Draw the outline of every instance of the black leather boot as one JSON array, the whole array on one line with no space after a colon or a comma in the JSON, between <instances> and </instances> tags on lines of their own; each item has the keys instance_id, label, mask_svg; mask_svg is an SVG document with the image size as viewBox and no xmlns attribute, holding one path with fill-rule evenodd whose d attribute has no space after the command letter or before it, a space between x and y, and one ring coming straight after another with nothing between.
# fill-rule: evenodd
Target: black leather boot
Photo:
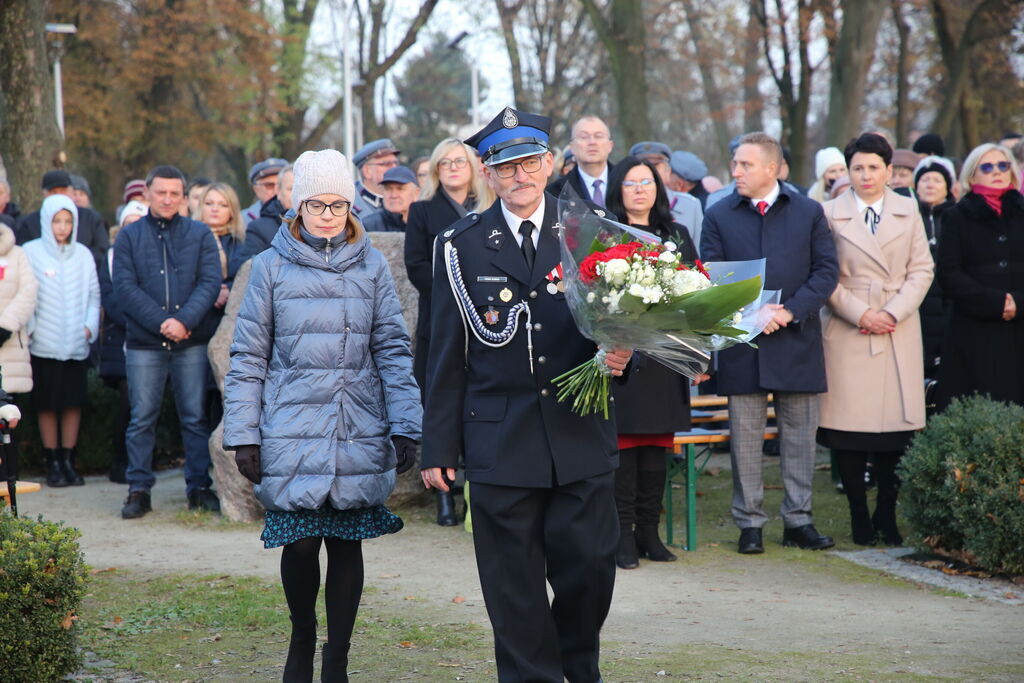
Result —
<instances>
[{"instance_id":1,"label":"black leather boot","mask_svg":"<svg viewBox=\"0 0 1024 683\"><path fill-rule=\"evenodd\" d=\"M835 452L844 489L848 502L850 513L852 539L858 545L874 545L875 529L869 514L866 496L865 469L865 456L861 453L840 450Z\"/></svg>"},{"instance_id":2,"label":"black leather boot","mask_svg":"<svg viewBox=\"0 0 1024 683\"><path fill-rule=\"evenodd\" d=\"M640 526L639 523L635 530L635 541L639 557L644 557L656 562L668 562L677 560L677 556L667 549L659 537L657 526Z\"/></svg>"},{"instance_id":3,"label":"black leather boot","mask_svg":"<svg viewBox=\"0 0 1024 683\"><path fill-rule=\"evenodd\" d=\"M47 486L54 487L65 487L71 484L67 477L61 461L63 453L58 449L45 449L44 447L43 452L47 467L46 482Z\"/></svg>"},{"instance_id":4,"label":"black leather boot","mask_svg":"<svg viewBox=\"0 0 1024 683\"><path fill-rule=\"evenodd\" d=\"M896 514L896 505L900 483L899 479L895 472L896 466L899 461L900 454L880 454L876 459L875 468L878 488L876 504L876 509L872 517L873 524L885 545L898 547L903 545L903 538L898 529Z\"/></svg>"},{"instance_id":5,"label":"black leather boot","mask_svg":"<svg viewBox=\"0 0 1024 683\"><path fill-rule=\"evenodd\" d=\"M84 480L75 467L75 462L77 455L77 449L74 447L60 449L60 461L69 485L78 486L84 485Z\"/></svg>"},{"instance_id":6,"label":"black leather boot","mask_svg":"<svg viewBox=\"0 0 1024 683\"><path fill-rule=\"evenodd\" d=\"M443 526L456 526L458 521L455 509L454 497L451 491L438 491L436 495L437 497L437 524Z\"/></svg>"},{"instance_id":7,"label":"black leather boot","mask_svg":"<svg viewBox=\"0 0 1024 683\"><path fill-rule=\"evenodd\" d=\"M350 643L345 643L344 645L334 646L329 642L324 644L323 651L321 675L321 683L348 683L347 669L348 663L348 655L350 648Z\"/></svg>"},{"instance_id":8,"label":"black leather boot","mask_svg":"<svg viewBox=\"0 0 1024 683\"><path fill-rule=\"evenodd\" d=\"M636 569L639 565L639 561L637 548L634 533L631 525L624 525L620 527L620 534L615 553L616 566L622 569Z\"/></svg>"},{"instance_id":9,"label":"black leather boot","mask_svg":"<svg viewBox=\"0 0 1024 683\"><path fill-rule=\"evenodd\" d=\"M316 649L316 642L317 626L316 621L298 624L292 618L292 627L286 663L282 679L284 683L309 683L313 680L314 660Z\"/></svg>"}]
</instances>

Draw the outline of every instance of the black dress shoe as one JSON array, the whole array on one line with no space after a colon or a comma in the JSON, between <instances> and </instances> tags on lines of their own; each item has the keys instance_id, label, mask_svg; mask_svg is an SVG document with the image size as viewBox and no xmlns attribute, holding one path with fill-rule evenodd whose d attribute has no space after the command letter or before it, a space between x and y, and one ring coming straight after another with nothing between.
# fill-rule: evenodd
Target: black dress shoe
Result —
<instances>
[{"instance_id":1,"label":"black dress shoe","mask_svg":"<svg viewBox=\"0 0 1024 683\"><path fill-rule=\"evenodd\" d=\"M784 529L783 545L786 547L796 547L807 550L818 550L828 548L835 545L834 539L820 534L811 523L798 527Z\"/></svg>"},{"instance_id":2,"label":"black dress shoe","mask_svg":"<svg viewBox=\"0 0 1024 683\"><path fill-rule=\"evenodd\" d=\"M747 527L741 530L738 546L738 552L742 554L760 554L764 552L762 537L762 528Z\"/></svg>"},{"instance_id":3,"label":"black dress shoe","mask_svg":"<svg viewBox=\"0 0 1024 683\"><path fill-rule=\"evenodd\" d=\"M621 569L629 570L637 568L639 564L638 551L635 537L632 525L620 525L620 534L615 553L616 566Z\"/></svg>"},{"instance_id":4,"label":"black dress shoe","mask_svg":"<svg viewBox=\"0 0 1024 683\"><path fill-rule=\"evenodd\" d=\"M206 487L201 487L188 494L188 510L205 510L217 513L221 511L219 500L215 493Z\"/></svg>"}]
</instances>

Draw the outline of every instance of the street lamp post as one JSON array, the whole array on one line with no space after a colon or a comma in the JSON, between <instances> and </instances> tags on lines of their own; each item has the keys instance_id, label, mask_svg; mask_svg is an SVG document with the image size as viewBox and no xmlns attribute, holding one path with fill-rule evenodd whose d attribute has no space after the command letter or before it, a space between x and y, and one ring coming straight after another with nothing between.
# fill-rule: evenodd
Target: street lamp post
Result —
<instances>
[{"instance_id":1,"label":"street lamp post","mask_svg":"<svg viewBox=\"0 0 1024 683\"><path fill-rule=\"evenodd\" d=\"M61 51L63 47L63 40L60 36L77 34L77 28L74 24L58 23L45 23L46 32L57 34L55 57L53 69L55 108L57 123L62 138L65 138L65 131L63 105L61 59Z\"/></svg>"}]
</instances>

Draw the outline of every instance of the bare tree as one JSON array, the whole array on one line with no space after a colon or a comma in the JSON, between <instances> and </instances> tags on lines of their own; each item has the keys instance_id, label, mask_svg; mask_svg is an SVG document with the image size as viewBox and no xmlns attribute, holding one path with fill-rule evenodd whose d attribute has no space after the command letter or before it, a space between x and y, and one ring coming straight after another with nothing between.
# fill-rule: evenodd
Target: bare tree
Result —
<instances>
[{"instance_id":1,"label":"bare tree","mask_svg":"<svg viewBox=\"0 0 1024 683\"><path fill-rule=\"evenodd\" d=\"M731 138L727 120L727 111L723 95L718 86L714 67L709 60L698 58L697 62L705 97L713 124L719 149L727 149ZM707 50L708 39L704 32L703 26L704 22L703 7L695 7L693 0L680 0L685 12L689 29L695 52L699 56Z\"/></svg>"},{"instance_id":2,"label":"bare tree","mask_svg":"<svg viewBox=\"0 0 1024 683\"><path fill-rule=\"evenodd\" d=\"M601 43L605 48L611 72L615 82L620 126L627 140L635 141L649 139L651 127L648 115L648 90L646 76L646 29L643 0L608 0L606 7L599 7L596 0L580 0Z\"/></svg>"},{"instance_id":3,"label":"bare tree","mask_svg":"<svg viewBox=\"0 0 1024 683\"><path fill-rule=\"evenodd\" d=\"M894 22L898 35L897 61L895 73L896 87L896 97L895 138L897 147L903 147L908 144L909 130L909 47L910 27L905 18L903 7L904 3L900 0L891 0L891 6Z\"/></svg>"},{"instance_id":4,"label":"bare tree","mask_svg":"<svg viewBox=\"0 0 1024 683\"><path fill-rule=\"evenodd\" d=\"M54 165L61 150L62 143L55 117L54 98L44 33L44 4L35 0L6 0L0 4L0 33L4 38L0 43L0 150L5 164L13 198L29 210L37 205L39 177Z\"/></svg>"},{"instance_id":5,"label":"bare tree","mask_svg":"<svg viewBox=\"0 0 1024 683\"><path fill-rule=\"evenodd\" d=\"M877 32L887 6L887 0L839 0L842 17L841 26L832 51L828 117L826 123L826 140L828 144L842 144L860 131L867 76L874 56Z\"/></svg>"}]
</instances>

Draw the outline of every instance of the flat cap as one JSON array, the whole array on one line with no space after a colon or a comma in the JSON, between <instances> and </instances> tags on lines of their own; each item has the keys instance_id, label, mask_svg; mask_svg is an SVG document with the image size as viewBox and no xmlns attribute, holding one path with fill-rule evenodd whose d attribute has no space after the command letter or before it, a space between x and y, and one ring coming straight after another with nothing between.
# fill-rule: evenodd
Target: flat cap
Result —
<instances>
[{"instance_id":1,"label":"flat cap","mask_svg":"<svg viewBox=\"0 0 1024 683\"><path fill-rule=\"evenodd\" d=\"M269 158L255 164L250 168L249 175L250 183L255 183L256 181L268 176L275 175L285 166L290 162L281 158Z\"/></svg>"},{"instance_id":2,"label":"flat cap","mask_svg":"<svg viewBox=\"0 0 1024 683\"><path fill-rule=\"evenodd\" d=\"M362 146L352 157L353 162L357 167L361 167L366 161L373 157L384 154L399 154L400 150L394 145L390 139L385 138L369 142Z\"/></svg>"},{"instance_id":3,"label":"flat cap","mask_svg":"<svg viewBox=\"0 0 1024 683\"><path fill-rule=\"evenodd\" d=\"M629 151L629 155L633 156L656 155L663 155L667 160L671 158L672 153L669 147L663 143L652 141L645 141L634 144Z\"/></svg>"},{"instance_id":4,"label":"flat cap","mask_svg":"<svg viewBox=\"0 0 1024 683\"><path fill-rule=\"evenodd\" d=\"M689 182L698 182L708 174L708 169L706 164L696 155L688 151L673 151L670 157L670 167L674 173Z\"/></svg>"},{"instance_id":5,"label":"flat cap","mask_svg":"<svg viewBox=\"0 0 1024 683\"><path fill-rule=\"evenodd\" d=\"M51 190L60 187L71 187L71 178L69 172L62 170L52 170L45 173L42 178L41 186L43 190Z\"/></svg>"},{"instance_id":6,"label":"flat cap","mask_svg":"<svg viewBox=\"0 0 1024 683\"><path fill-rule=\"evenodd\" d=\"M552 119L544 116L520 111L507 107L500 112L482 129L464 142L478 151L484 164L492 166L513 160L545 153L549 151L549 133Z\"/></svg>"},{"instance_id":7,"label":"flat cap","mask_svg":"<svg viewBox=\"0 0 1024 683\"><path fill-rule=\"evenodd\" d=\"M383 176L380 184L392 183L405 184L412 183L419 186L416 176L411 169L405 166L399 165L388 169Z\"/></svg>"},{"instance_id":8,"label":"flat cap","mask_svg":"<svg viewBox=\"0 0 1024 683\"><path fill-rule=\"evenodd\" d=\"M916 168L919 162L919 155L908 149L897 149L893 151L892 164L895 167L905 167L912 170Z\"/></svg>"}]
</instances>

